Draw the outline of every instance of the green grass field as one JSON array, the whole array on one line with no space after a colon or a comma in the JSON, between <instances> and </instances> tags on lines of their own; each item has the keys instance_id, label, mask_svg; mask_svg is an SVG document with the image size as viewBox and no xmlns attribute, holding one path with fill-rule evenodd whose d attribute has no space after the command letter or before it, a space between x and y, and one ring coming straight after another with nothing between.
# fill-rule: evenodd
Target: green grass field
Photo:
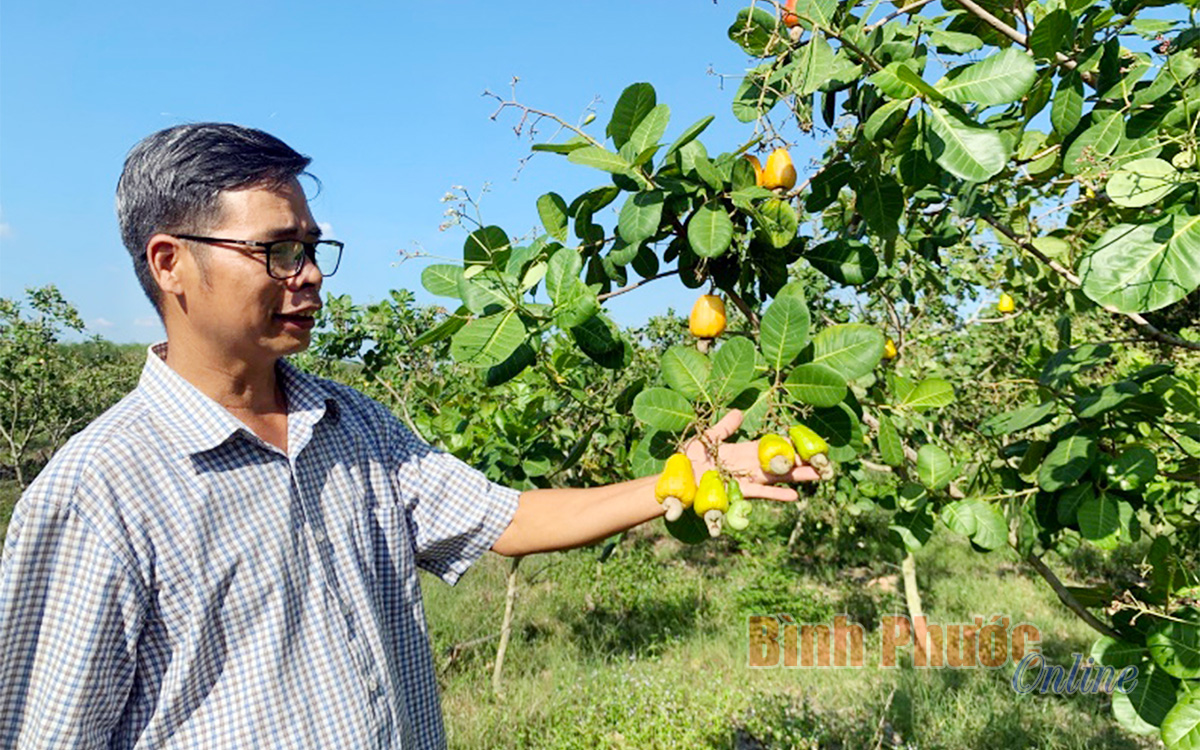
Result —
<instances>
[{"instance_id":1,"label":"green grass field","mask_svg":"<svg viewBox=\"0 0 1200 750\"><path fill-rule=\"evenodd\" d=\"M662 524L652 523L627 540L602 566L594 549L531 557L523 561L513 638L505 661L502 696L492 695L491 676L496 640L502 616L508 560L490 554L453 589L427 576L424 588L451 747L482 748L1031 748L1126 749L1156 747L1158 742L1129 735L1113 721L1106 696L1017 695L1009 685L1014 668L934 669L880 668L880 632L867 632L865 667L844 669L748 668L748 614L783 611L803 620L831 622L832 614L845 611L864 626L888 612L905 612L895 565L837 567L754 544L743 553L723 540L687 550L660 533ZM1016 564L1015 555L1003 552L981 555L947 534L918 554L918 573L930 622L957 623L1001 613L1039 626L1047 660L1069 666L1072 653L1089 651L1095 635L1059 604L1049 587Z\"/></svg>"}]
</instances>

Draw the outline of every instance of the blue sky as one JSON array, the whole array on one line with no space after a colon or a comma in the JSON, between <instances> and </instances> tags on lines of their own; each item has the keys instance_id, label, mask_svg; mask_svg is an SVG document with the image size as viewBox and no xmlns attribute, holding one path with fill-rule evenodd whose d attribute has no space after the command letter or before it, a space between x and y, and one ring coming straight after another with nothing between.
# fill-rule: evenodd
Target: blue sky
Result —
<instances>
[{"instance_id":1,"label":"blue sky","mask_svg":"<svg viewBox=\"0 0 1200 750\"><path fill-rule=\"evenodd\" d=\"M725 35L741 3L712 4L709 0L485 3L476 1L405 3L227 2L66 2L5 4L0 14L0 297L19 297L25 288L54 282L80 310L91 331L117 341L152 341L162 332L133 275L113 213L113 192L125 154L136 141L155 130L188 121L227 120L271 131L314 159L311 169L324 185L311 204L315 217L348 246L341 270L324 284L326 293L349 293L358 302L383 299L393 287L415 290L419 302L439 302L420 287L420 269L430 262L460 261L464 230L438 231L447 205L439 200L455 184L476 194L490 182L482 203L483 219L519 236L537 224L536 196L553 188L568 198L607 181L606 176L551 154L539 154L514 178L531 142L514 136L515 115L490 119L497 103L480 95L486 88L507 96L514 75L520 101L574 120L599 96L598 132L624 86L649 80L673 111L667 139L707 113L718 118L703 138L713 153L734 148L752 133L730 115L729 102L737 80L722 80L708 71L738 76L748 61ZM672 306L686 312L696 294L670 277L608 302L616 321L631 326ZM399 251L418 248L441 258L400 261Z\"/></svg>"}]
</instances>

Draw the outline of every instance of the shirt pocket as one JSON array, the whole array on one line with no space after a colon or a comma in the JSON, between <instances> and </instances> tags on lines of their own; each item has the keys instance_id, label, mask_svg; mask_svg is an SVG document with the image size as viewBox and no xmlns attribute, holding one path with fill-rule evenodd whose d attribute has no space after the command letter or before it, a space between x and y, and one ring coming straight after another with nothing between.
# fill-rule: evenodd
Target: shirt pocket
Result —
<instances>
[{"instance_id":1,"label":"shirt pocket","mask_svg":"<svg viewBox=\"0 0 1200 750\"><path fill-rule=\"evenodd\" d=\"M384 503L369 506L367 519L370 526L369 531L374 557L374 571L379 594L387 611L392 611L410 585L410 578L415 574L415 562L405 507L398 503Z\"/></svg>"}]
</instances>

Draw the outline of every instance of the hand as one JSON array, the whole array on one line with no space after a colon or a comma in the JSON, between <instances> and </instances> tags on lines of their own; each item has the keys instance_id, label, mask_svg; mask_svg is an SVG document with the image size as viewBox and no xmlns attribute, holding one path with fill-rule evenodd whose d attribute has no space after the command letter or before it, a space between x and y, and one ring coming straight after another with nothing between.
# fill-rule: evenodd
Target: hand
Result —
<instances>
[{"instance_id":1,"label":"hand","mask_svg":"<svg viewBox=\"0 0 1200 750\"><path fill-rule=\"evenodd\" d=\"M703 439L694 439L685 446L684 452L692 462L698 481L705 471L717 468L705 442L715 447L719 462L726 472L735 476L745 497L789 501L798 499L797 491L789 487L774 486L775 483L793 483L803 481L817 481L820 477L814 468L797 459L797 464L788 475L772 475L764 473L758 463L758 440L729 444L723 442L739 428L744 416L741 410L733 409L715 425L705 431Z\"/></svg>"}]
</instances>

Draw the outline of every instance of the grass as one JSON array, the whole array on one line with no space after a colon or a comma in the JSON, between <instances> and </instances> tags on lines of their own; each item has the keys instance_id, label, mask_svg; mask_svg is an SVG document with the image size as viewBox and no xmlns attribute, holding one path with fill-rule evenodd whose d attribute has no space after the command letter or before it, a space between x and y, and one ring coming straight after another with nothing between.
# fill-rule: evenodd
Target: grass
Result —
<instances>
[{"instance_id":1,"label":"grass","mask_svg":"<svg viewBox=\"0 0 1200 750\"><path fill-rule=\"evenodd\" d=\"M427 577L423 589L439 673L450 746L466 748L973 748L1046 748L1128 750L1156 745L1124 732L1113 720L1106 697L1017 695L1009 684L1014 667L961 669L880 668L880 633L869 625L883 613L905 611L893 564L855 565L783 554L783 542L721 541L683 549L652 524L627 538L603 566L593 548L524 559L513 637L505 663L502 696L492 695L490 680L504 598L508 560L490 554L453 589ZM1047 585L1019 566L1013 553L977 554L963 542L943 534L918 554L918 572L926 610L932 622L957 623L998 614L1039 626L1048 661L1070 665L1071 654L1089 650L1095 634L1060 605ZM748 668L747 614L786 611L801 621L828 621L842 611L867 627L865 667L845 669ZM850 537L842 543L851 552L862 542Z\"/></svg>"},{"instance_id":2,"label":"grass","mask_svg":"<svg viewBox=\"0 0 1200 750\"><path fill-rule=\"evenodd\" d=\"M18 483L14 480L0 480L0 550L2 550L7 528L12 515L15 504L21 493Z\"/></svg>"}]
</instances>

